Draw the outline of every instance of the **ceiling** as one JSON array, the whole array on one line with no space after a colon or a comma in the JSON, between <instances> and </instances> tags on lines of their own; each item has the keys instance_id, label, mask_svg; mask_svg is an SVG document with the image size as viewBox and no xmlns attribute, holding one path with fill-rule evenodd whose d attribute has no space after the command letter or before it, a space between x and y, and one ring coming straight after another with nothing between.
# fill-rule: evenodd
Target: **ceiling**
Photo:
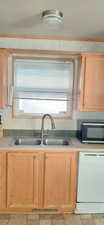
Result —
<instances>
[{"instance_id":1,"label":"ceiling","mask_svg":"<svg viewBox=\"0 0 104 225\"><path fill-rule=\"evenodd\" d=\"M8 34L25 35L44 36L53 37L76 38L80 38L87 39L85 38L104 40L104 0L36 0L0 0L0 34ZM40 18L41 16L41 12L47 9L58 9L62 11L64 15L63 22L59 27L55 27L43 24Z\"/></svg>"}]
</instances>

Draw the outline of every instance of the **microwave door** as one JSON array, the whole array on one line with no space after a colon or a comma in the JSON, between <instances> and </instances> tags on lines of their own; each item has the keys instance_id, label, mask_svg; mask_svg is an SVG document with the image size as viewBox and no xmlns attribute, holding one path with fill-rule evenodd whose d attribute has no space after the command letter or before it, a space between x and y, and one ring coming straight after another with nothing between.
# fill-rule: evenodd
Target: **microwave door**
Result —
<instances>
[{"instance_id":1,"label":"microwave door","mask_svg":"<svg viewBox=\"0 0 104 225\"><path fill-rule=\"evenodd\" d=\"M83 142L92 143L104 143L104 126L98 126L100 127L96 126L86 126L86 128L84 130L83 137L82 138Z\"/></svg>"},{"instance_id":2,"label":"microwave door","mask_svg":"<svg viewBox=\"0 0 104 225\"><path fill-rule=\"evenodd\" d=\"M100 127L94 128L96 127L89 127L91 128L87 128L87 139L91 139L89 138L94 139L98 139L101 140L99 139L103 140L104 138L104 127Z\"/></svg>"}]
</instances>

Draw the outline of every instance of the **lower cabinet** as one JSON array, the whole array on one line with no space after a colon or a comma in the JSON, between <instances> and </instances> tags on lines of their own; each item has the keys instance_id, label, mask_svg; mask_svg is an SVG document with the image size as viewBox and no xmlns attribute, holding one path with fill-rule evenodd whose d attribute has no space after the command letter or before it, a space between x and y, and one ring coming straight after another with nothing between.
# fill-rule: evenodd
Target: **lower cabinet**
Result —
<instances>
[{"instance_id":1,"label":"lower cabinet","mask_svg":"<svg viewBox=\"0 0 104 225\"><path fill-rule=\"evenodd\" d=\"M2 209L6 208L6 153L0 152L0 208Z\"/></svg>"},{"instance_id":2,"label":"lower cabinet","mask_svg":"<svg viewBox=\"0 0 104 225\"><path fill-rule=\"evenodd\" d=\"M72 152L57 152L53 151L49 152L25 153L27 152L20 153L16 152L12 153L8 153L7 162L7 202L7 208L18 209L24 209L28 208L33 209L57 209L65 211L73 211L75 207L76 195L76 154L78 153Z\"/></svg>"},{"instance_id":3,"label":"lower cabinet","mask_svg":"<svg viewBox=\"0 0 104 225\"><path fill-rule=\"evenodd\" d=\"M7 207L10 208L37 208L38 206L38 162L38 154L26 153L9 153L8 156L8 167L7 190Z\"/></svg>"},{"instance_id":4,"label":"lower cabinet","mask_svg":"<svg viewBox=\"0 0 104 225\"><path fill-rule=\"evenodd\" d=\"M60 208L66 210L73 210L75 206L75 199L76 185L75 187L76 179L76 154L74 153L47 153L45 154L44 173L44 208Z\"/></svg>"}]
</instances>

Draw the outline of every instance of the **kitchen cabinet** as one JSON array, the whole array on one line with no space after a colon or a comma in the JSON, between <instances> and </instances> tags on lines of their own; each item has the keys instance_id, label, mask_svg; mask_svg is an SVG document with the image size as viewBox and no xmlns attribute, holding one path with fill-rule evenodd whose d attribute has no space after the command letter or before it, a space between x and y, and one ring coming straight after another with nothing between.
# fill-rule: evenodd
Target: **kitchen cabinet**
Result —
<instances>
[{"instance_id":1,"label":"kitchen cabinet","mask_svg":"<svg viewBox=\"0 0 104 225\"><path fill-rule=\"evenodd\" d=\"M61 211L69 211L69 212L73 211L75 207L76 195L76 163L77 153L73 152L57 152L53 151L53 152L38 151L35 153L29 152L17 153L19 152L12 153L8 153L7 168L8 173L7 178L7 208L18 209L37 209L57 209Z\"/></svg>"},{"instance_id":2,"label":"kitchen cabinet","mask_svg":"<svg viewBox=\"0 0 104 225\"><path fill-rule=\"evenodd\" d=\"M57 153L53 152L55 153L46 153L45 156L44 176L44 208L60 208L64 210L68 210L71 211L74 209L75 205L75 199L76 193L75 195L76 187L75 185L76 181L76 155L73 151L73 153Z\"/></svg>"},{"instance_id":3,"label":"kitchen cabinet","mask_svg":"<svg viewBox=\"0 0 104 225\"><path fill-rule=\"evenodd\" d=\"M6 54L0 53L0 109L6 108L8 99L8 55Z\"/></svg>"},{"instance_id":4,"label":"kitchen cabinet","mask_svg":"<svg viewBox=\"0 0 104 225\"><path fill-rule=\"evenodd\" d=\"M7 189L7 207L10 208L37 208L38 206L38 154L34 153L8 153L8 170Z\"/></svg>"},{"instance_id":5,"label":"kitchen cabinet","mask_svg":"<svg viewBox=\"0 0 104 225\"><path fill-rule=\"evenodd\" d=\"M1 209L6 208L6 154L2 152L0 152L0 207Z\"/></svg>"},{"instance_id":6,"label":"kitchen cabinet","mask_svg":"<svg viewBox=\"0 0 104 225\"><path fill-rule=\"evenodd\" d=\"M81 81L81 86L80 93L81 91L80 100L80 110L83 111L104 111L104 56L102 55L83 55L82 58L82 64L81 77L82 83Z\"/></svg>"}]
</instances>

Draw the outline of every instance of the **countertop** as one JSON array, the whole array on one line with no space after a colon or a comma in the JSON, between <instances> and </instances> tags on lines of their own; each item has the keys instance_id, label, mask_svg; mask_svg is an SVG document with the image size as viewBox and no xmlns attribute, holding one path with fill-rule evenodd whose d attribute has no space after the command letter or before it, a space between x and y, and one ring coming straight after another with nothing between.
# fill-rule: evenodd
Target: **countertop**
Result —
<instances>
[{"instance_id":1,"label":"countertop","mask_svg":"<svg viewBox=\"0 0 104 225\"><path fill-rule=\"evenodd\" d=\"M9 136L7 137L0 137L0 151L6 150L6 151L21 150L25 151L28 150L45 150L49 151L50 150L55 151L53 150L62 151L60 150L64 151L67 150L65 151L70 151L85 152L83 151L88 152L86 151L91 152L104 152L104 144L84 144L79 141L76 137L71 137L70 140L70 145L64 146L66 145L62 146L56 145L51 146L47 145L49 146L43 145L44 146L38 145L15 145L14 142L14 137Z\"/></svg>"}]
</instances>

